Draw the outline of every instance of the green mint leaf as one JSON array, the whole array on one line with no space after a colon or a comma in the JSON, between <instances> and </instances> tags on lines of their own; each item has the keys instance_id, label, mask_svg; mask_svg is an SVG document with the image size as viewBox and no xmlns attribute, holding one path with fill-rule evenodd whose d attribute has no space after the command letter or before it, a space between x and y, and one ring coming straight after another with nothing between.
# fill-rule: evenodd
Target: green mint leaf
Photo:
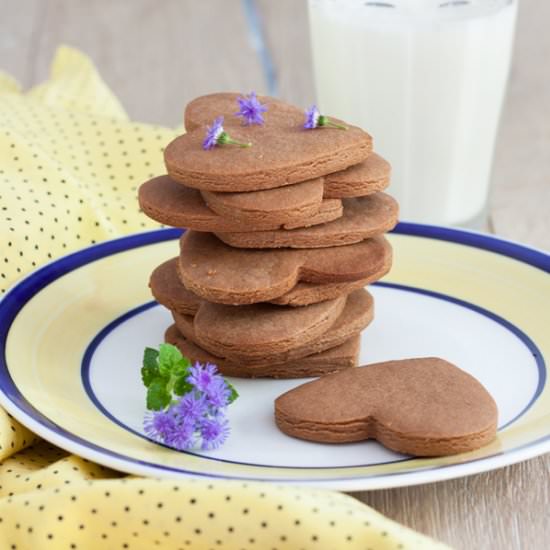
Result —
<instances>
[{"instance_id":1,"label":"green mint leaf","mask_svg":"<svg viewBox=\"0 0 550 550\"><path fill-rule=\"evenodd\" d=\"M173 369L183 358L181 353L178 348L170 344L161 344L159 347L159 353L158 358L159 368L160 374L164 376L168 376L172 373Z\"/></svg>"},{"instance_id":2,"label":"green mint leaf","mask_svg":"<svg viewBox=\"0 0 550 550\"><path fill-rule=\"evenodd\" d=\"M157 378L151 382L148 388L146 404L148 410L162 410L170 404L171 400L171 396L166 388L167 380L162 378Z\"/></svg>"},{"instance_id":3,"label":"green mint leaf","mask_svg":"<svg viewBox=\"0 0 550 550\"><path fill-rule=\"evenodd\" d=\"M229 404L233 403L239 396L239 394L233 385L226 380L225 382L230 391Z\"/></svg>"},{"instance_id":4,"label":"green mint leaf","mask_svg":"<svg viewBox=\"0 0 550 550\"><path fill-rule=\"evenodd\" d=\"M182 377L177 379L174 385L173 390L176 395L181 396L193 390L194 386L188 382L186 377Z\"/></svg>"},{"instance_id":5,"label":"green mint leaf","mask_svg":"<svg viewBox=\"0 0 550 550\"><path fill-rule=\"evenodd\" d=\"M181 377L186 377L188 374L189 368L191 364L189 360L185 357L181 357L183 358L174 364L171 372L174 376Z\"/></svg>"},{"instance_id":6,"label":"green mint leaf","mask_svg":"<svg viewBox=\"0 0 550 550\"><path fill-rule=\"evenodd\" d=\"M148 388L151 383L159 374L159 370L157 362L158 353L155 349L151 348L147 348L144 350L143 361L143 365L141 371L142 380L144 385Z\"/></svg>"}]
</instances>

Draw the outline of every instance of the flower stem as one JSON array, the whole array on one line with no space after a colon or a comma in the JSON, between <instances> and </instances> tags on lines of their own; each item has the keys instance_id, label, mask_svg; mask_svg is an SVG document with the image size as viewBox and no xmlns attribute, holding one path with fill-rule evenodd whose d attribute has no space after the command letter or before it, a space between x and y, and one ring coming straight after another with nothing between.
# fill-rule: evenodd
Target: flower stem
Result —
<instances>
[{"instance_id":1,"label":"flower stem","mask_svg":"<svg viewBox=\"0 0 550 550\"><path fill-rule=\"evenodd\" d=\"M338 124L329 119L329 117L322 115L319 117L318 124L320 126L326 126L341 129L346 130L349 128L348 127L344 125Z\"/></svg>"},{"instance_id":2,"label":"flower stem","mask_svg":"<svg viewBox=\"0 0 550 550\"><path fill-rule=\"evenodd\" d=\"M218 142L220 144L230 144L245 148L251 147L252 143L251 142L245 143L234 140L226 133L228 132L222 132L223 133L219 135Z\"/></svg>"}]
</instances>

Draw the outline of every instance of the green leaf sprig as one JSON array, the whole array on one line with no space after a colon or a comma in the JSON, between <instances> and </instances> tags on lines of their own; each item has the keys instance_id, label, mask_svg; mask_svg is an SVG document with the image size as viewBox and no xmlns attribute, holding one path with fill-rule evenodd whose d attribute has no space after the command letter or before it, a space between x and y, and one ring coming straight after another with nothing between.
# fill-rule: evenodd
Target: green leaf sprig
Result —
<instances>
[{"instance_id":1,"label":"green leaf sprig","mask_svg":"<svg viewBox=\"0 0 550 550\"><path fill-rule=\"evenodd\" d=\"M147 409L155 411L163 410L174 402L174 396L181 396L192 391L195 387L187 379L190 373L191 361L182 355L178 348L170 344L161 344L158 351L152 348L145 348L141 373L143 383L147 389L146 405ZM229 400L229 404L237 399L238 393L232 384L225 379L225 383L231 392Z\"/></svg>"}]
</instances>

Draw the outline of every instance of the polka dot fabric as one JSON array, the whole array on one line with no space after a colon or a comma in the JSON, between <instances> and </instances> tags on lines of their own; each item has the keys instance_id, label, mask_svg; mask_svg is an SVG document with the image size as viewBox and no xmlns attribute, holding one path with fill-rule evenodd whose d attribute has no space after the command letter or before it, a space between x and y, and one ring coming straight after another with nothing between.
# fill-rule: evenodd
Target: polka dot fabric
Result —
<instances>
[{"instance_id":1,"label":"polka dot fabric","mask_svg":"<svg viewBox=\"0 0 550 550\"><path fill-rule=\"evenodd\" d=\"M433 549L446 547L390 521L354 499L338 493L256 483L212 482L195 479L175 481L128 477L65 452L40 440L0 409L0 549L186 549L331 549L368 550ZM50 80L25 94L10 76L0 75L0 292L30 270L51 259L107 238L156 226L154 222L139 213L135 194L139 183L164 171L161 149L178 133L174 130L130 122L120 104L100 78L89 59L73 49L61 47L55 57Z\"/></svg>"},{"instance_id":2,"label":"polka dot fabric","mask_svg":"<svg viewBox=\"0 0 550 550\"><path fill-rule=\"evenodd\" d=\"M51 259L90 244L130 232L159 226L139 212L136 194L140 183L164 171L162 148L177 134L174 130L129 122L121 106L104 85L89 60L73 50L61 47L54 61L51 80L22 96L13 81L7 78L0 79L0 229L2 257L0 261L0 292L5 292L8 286L31 269Z\"/></svg>"}]
</instances>

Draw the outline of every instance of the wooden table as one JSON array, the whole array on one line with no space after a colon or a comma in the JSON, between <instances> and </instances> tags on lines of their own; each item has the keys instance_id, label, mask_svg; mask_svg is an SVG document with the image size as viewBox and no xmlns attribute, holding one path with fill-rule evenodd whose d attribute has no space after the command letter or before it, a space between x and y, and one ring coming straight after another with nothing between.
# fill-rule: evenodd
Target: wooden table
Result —
<instances>
[{"instance_id":1,"label":"wooden table","mask_svg":"<svg viewBox=\"0 0 550 550\"><path fill-rule=\"evenodd\" d=\"M26 87L44 79L55 47L60 43L74 45L90 55L133 119L175 126L182 122L183 105L196 95L218 90L269 92L268 82L276 82L278 96L305 106L314 99L305 0L202 0L134 0L130 2L102 0L79 1L63 0L1 0L0 67L17 77ZM550 250L550 79L547 72L550 55L550 3L522 0L511 81L496 151L490 212L490 229L496 234ZM407 488L356 493L356 497L390 517L461 549L523 548L533 550L550 547L549 495L550 455L492 472L435 484Z\"/></svg>"}]
</instances>

